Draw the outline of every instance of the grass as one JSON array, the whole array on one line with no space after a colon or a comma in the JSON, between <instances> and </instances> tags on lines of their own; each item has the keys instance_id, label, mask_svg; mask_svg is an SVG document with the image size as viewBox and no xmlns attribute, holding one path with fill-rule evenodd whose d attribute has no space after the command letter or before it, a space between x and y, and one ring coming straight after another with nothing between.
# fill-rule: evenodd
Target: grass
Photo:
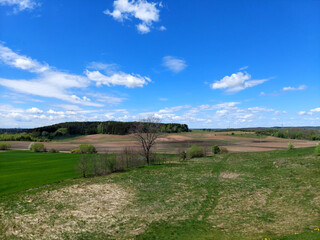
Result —
<instances>
[{"instance_id":1,"label":"grass","mask_svg":"<svg viewBox=\"0 0 320 240\"><path fill-rule=\"evenodd\" d=\"M248 239L311 240L320 239L320 233L317 229L320 224L320 159L313 155L314 147L288 151L280 151L253 153L234 153L190 160L185 162L154 166L147 166L133 169L103 177L84 179L72 179L56 184L0 197L0 238L11 239L164 239Z\"/></svg>"},{"instance_id":2,"label":"grass","mask_svg":"<svg viewBox=\"0 0 320 240\"><path fill-rule=\"evenodd\" d=\"M35 153L27 151L8 151L4 152L0 152L0 196L3 195L36 187L80 176L76 171L75 167L79 159L79 155L76 155L64 153Z\"/></svg>"}]
</instances>

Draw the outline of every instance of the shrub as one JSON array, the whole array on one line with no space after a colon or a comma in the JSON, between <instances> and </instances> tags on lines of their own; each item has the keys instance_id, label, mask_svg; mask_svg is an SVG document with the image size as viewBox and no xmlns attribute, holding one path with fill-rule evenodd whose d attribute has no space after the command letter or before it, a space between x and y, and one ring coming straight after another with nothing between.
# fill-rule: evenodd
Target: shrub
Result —
<instances>
[{"instance_id":1,"label":"shrub","mask_svg":"<svg viewBox=\"0 0 320 240\"><path fill-rule=\"evenodd\" d=\"M289 142L287 148L287 150L293 150L294 148L294 146L293 142Z\"/></svg>"},{"instance_id":2,"label":"shrub","mask_svg":"<svg viewBox=\"0 0 320 240\"><path fill-rule=\"evenodd\" d=\"M182 161L185 161L187 157L187 155L186 151L182 150L179 155L179 159Z\"/></svg>"},{"instance_id":3,"label":"shrub","mask_svg":"<svg viewBox=\"0 0 320 240\"><path fill-rule=\"evenodd\" d=\"M81 153L95 153L97 152L95 147L93 145L89 144L83 144L79 145L78 149L79 149Z\"/></svg>"},{"instance_id":4,"label":"shrub","mask_svg":"<svg viewBox=\"0 0 320 240\"><path fill-rule=\"evenodd\" d=\"M44 144L40 143L33 143L29 145L29 150L33 152L46 152L46 148L45 148Z\"/></svg>"},{"instance_id":5,"label":"shrub","mask_svg":"<svg viewBox=\"0 0 320 240\"><path fill-rule=\"evenodd\" d=\"M82 144L76 149L74 149L69 152L74 153L95 153L97 152L95 147L93 145L89 144Z\"/></svg>"},{"instance_id":6,"label":"shrub","mask_svg":"<svg viewBox=\"0 0 320 240\"><path fill-rule=\"evenodd\" d=\"M316 156L320 156L320 141L315 149L315 152Z\"/></svg>"},{"instance_id":7,"label":"shrub","mask_svg":"<svg viewBox=\"0 0 320 240\"><path fill-rule=\"evenodd\" d=\"M0 143L0 150L7 150L12 147L11 146L9 143L8 143Z\"/></svg>"},{"instance_id":8,"label":"shrub","mask_svg":"<svg viewBox=\"0 0 320 240\"><path fill-rule=\"evenodd\" d=\"M212 152L213 154L217 154L220 153L220 149L218 145L213 145L212 148Z\"/></svg>"},{"instance_id":9,"label":"shrub","mask_svg":"<svg viewBox=\"0 0 320 240\"><path fill-rule=\"evenodd\" d=\"M59 150L52 148L47 152L52 153L59 153Z\"/></svg>"},{"instance_id":10,"label":"shrub","mask_svg":"<svg viewBox=\"0 0 320 240\"><path fill-rule=\"evenodd\" d=\"M188 150L187 154L189 158L203 157L204 155L204 149L201 147L196 145L192 145Z\"/></svg>"}]
</instances>

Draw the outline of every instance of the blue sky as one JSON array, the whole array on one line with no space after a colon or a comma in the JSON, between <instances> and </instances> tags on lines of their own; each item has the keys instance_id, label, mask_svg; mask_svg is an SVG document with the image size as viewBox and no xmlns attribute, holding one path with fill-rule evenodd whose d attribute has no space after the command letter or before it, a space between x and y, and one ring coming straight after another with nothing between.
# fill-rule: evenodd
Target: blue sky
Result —
<instances>
[{"instance_id":1,"label":"blue sky","mask_svg":"<svg viewBox=\"0 0 320 240\"><path fill-rule=\"evenodd\" d=\"M0 127L34 127L69 121L104 121L111 120L126 121L137 120L150 116L160 117L163 122L187 123L192 128L210 128L272 126L320 126L320 2L315 0L244 0L199 1L187 0L164 1L138 0L84 0L78 1L66 0L0 0Z\"/></svg>"}]
</instances>

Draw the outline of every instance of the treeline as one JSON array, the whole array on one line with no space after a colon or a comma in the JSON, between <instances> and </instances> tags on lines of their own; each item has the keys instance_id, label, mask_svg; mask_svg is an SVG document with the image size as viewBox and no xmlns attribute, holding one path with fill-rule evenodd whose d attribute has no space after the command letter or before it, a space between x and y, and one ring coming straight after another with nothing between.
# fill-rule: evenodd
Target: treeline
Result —
<instances>
[{"instance_id":1,"label":"treeline","mask_svg":"<svg viewBox=\"0 0 320 240\"><path fill-rule=\"evenodd\" d=\"M69 134L70 135L77 135L102 134L111 134L122 135L129 134L131 129L138 123L136 122L125 122L109 121L104 122L68 122L51 125L27 130L27 132L44 136L50 134L55 134L56 136ZM160 124L161 131L167 133L171 133L188 132L189 130L188 125L184 124L171 123L165 124Z\"/></svg>"},{"instance_id":2,"label":"treeline","mask_svg":"<svg viewBox=\"0 0 320 240\"><path fill-rule=\"evenodd\" d=\"M256 134L259 135L273 136L275 137L291 139L295 139L314 140L320 140L320 130L313 129L295 128L286 128L282 129L276 128L270 128L268 129L262 129L256 130Z\"/></svg>"},{"instance_id":3,"label":"treeline","mask_svg":"<svg viewBox=\"0 0 320 240\"><path fill-rule=\"evenodd\" d=\"M0 134L3 133L19 133L25 131L25 129L17 128L0 128Z\"/></svg>"}]
</instances>

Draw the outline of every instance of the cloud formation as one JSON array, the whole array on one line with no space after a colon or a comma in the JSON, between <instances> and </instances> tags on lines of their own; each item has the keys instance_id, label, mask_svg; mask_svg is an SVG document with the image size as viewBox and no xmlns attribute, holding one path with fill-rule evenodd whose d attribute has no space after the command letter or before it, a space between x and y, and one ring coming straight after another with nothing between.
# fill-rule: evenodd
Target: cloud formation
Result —
<instances>
[{"instance_id":1,"label":"cloud formation","mask_svg":"<svg viewBox=\"0 0 320 240\"><path fill-rule=\"evenodd\" d=\"M92 71L86 70L85 74L90 80L95 81L98 86L104 85L111 86L111 85L116 86L120 85L125 86L128 88L142 87L152 81L151 80L151 79L147 77L143 77L137 74L129 74L121 72L113 73L112 75L108 76L105 75L98 71Z\"/></svg>"},{"instance_id":2,"label":"cloud formation","mask_svg":"<svg viewBox=\"0 0 320 240\"><path fill-rule=\"evenodd\" d=\"M16 13L20 11L22 11L28 9L30 10L37 6L37 5L36 1L32 0L0 0L0 5L14 6L14 12Z\"/></svg>"},{"instance_id":3,"label":"cloud formation","mask_svg":"<svg viewBox=\"0 0 320 240\"><path fill-rule=\"evenodd\" d=\"M232 93L240 91L250 87L253 87L257 85L261 84L265 82L270 79L251 80L251 75L245 72L237 72L239 73L235 73L230 76L226 76L220 80L213 83L209 86L213 89L226 89L227 92Z\"/></svg>"},{"instance_id":4,"label":"cloud formation","mask_svg":"<svg viewBox=\"0 0 320 240\"><path fill-rule=\"evenodd\" d=\"M305 85L301 85L298 87L290 87L292 86L285 87L284 86L283 91L296 91L303 90L307 89L307 86Z\"/></svg>"},{"instance_id":5,"label":"cloud formation","mask_svg":"<svg viewBox=\"0 0 320 240\"><path fill-rule=\"evenodd\" d=\"M38 61L26 56L17 54L7 47L0 44L0 62L10 66L36 74L36 77L31 79L10 79L0 78L0 85L8 88L14 91L22 93L35 95L37 96L54 98L73 103L89 106L101 107L104 104L92 102L91 99L86 96L78 96L70 92L73 89L78 88L87 88L93 80L98 85L103 84L109 86L123 85L129 88L142 87L152 80L148 78L135 74L128 74L121 72L114 72L114 67L112 64L92 63L91 67L102 69L106 72L111 72L113 73L109 76L104 75L98 71L92 71L86 70L86 76L72 74L56 70L45 63L39 63ZM99 96L100 99L109 103L112 101L117 104L124 99L110 96Z\"/></svg>"},{"instance_id":6,"label":"cloud formation","mask_svg":"<svg viewBox=\"0 0 320 240\"><path fill-rule=\"evenodd\" d=\"M187 66L185 60L176 57L170 56L167 56L163 57L163 65L169 69L171 71L176 73L180 72L186 68Z\"/></svg>"},{"instance_id":7,"label":"cloud formation","mask_svg":"<svg viewBox=\"0 0 320 240\"><path fill-rule=\"evenodd\" d=\"M149 2L145 0L136 0L138 1L132 0L133 1L127 0L116 0L112 3L114 8L113 11L108 10L108 9L104 11L104 13L111 16L116 20L122 22L127 19L136 18L142 22L136 25L138 31L143 34L150 32L150 28L152 27L153 23L159 21L159 14L160 10L157 8L163 5L152 2Z\"/></svg>"}]
</instances>

